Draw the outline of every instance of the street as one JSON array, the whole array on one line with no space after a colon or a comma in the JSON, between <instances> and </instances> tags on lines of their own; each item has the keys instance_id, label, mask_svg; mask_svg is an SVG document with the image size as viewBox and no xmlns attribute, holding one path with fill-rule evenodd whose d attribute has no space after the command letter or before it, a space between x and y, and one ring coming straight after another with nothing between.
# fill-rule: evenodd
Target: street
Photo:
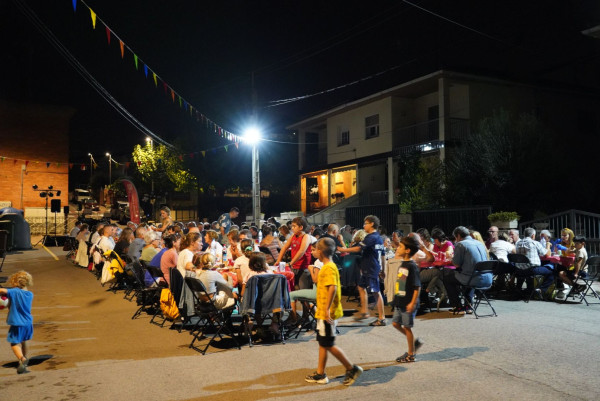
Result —
<instances>
[{"instance_id":1,"label":"street","mask_svg":"<svg viewBox=\"0 0 600 401\"><path fill-rule=\"evenodd\" d=\"M394 359L406 351L406 339L391 326L390 317L387 327L370 327L346 317L340 320L340 335L336 342L353 362L364 367L364 373L354 385L348 388L342 385L344 369L333 357L329 357L327 372L331 382L326 385L304 383L304 376L313 372L317 363L318 346L311 331L281 344L225 349L210 348L204 356L188 347L192 337L187 333L151 325L147 315L131 320L137 304L123 299L123 294L107 292L91 274L67 261L61 248L49 248L58 261L47 250L39 248L7 255L2 277L24 268L34 276L33 294L34 335L30 345L30 373L17 376L15 359L6 340L5 311L0 311L0 334L3 344L0 348L0 397L6 400L109 400L183 400L344 399L474 400L596 400L600 398L600 380L597 369L600 352L600 305L560 304L550 302L492 301L499 317L452 316L446 311L430 313L417 317L413 332L425 342L413 364L397 364ZM349 303L344 308L356 308L356 303Z\"/></svg>"}]
</instances>

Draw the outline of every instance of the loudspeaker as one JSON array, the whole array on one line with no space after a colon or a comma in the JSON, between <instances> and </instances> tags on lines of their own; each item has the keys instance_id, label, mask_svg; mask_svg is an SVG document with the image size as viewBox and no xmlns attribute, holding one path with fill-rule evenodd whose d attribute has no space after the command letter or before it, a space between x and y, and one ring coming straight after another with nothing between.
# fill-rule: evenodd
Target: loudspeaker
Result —
<instances>
[{"instance_id":1,"label":"loudspeaker","mask_svg":"<svg viewBox=\"0 0 600 401\"><path fill-rule=\"evenodd\" d=\"M59 199L52 199L51 202L51 212L54 213L60 213L61 211L61 200Z\"/></svg>"},{"instance_id":2,"label":"loudspeaker","mask_svg":"<svg viewBox=\"0 0 600 401\"><path fill-rule=\"evenodd\" d=\"M64 213L66 215L70 214L69 213L69 207L68 205L63 207Z\"/></svg>"}]
</instances>

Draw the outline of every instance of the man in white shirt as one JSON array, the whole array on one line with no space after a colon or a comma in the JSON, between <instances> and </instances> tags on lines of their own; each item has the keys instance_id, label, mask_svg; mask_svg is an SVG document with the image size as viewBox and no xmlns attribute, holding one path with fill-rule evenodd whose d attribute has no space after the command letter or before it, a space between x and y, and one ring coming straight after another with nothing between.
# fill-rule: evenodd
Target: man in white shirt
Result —
<instances>
[{"instance_id":1,"label":"man in white shirt","mask_svg":"<svg viewBox=\"0 0 600 401\"><path fill-rule=\"evenodd\" d=\"M516 269L520 279L516 281L519 289L519 281L522 285L523 276L526 280L528 291L535 291L541 299L546 299L546 292L554 280L553 265L541 265L540 257L551 255L550 247L544 248L539 241L535 241L536 230L528 226L524 231L524 238L518 241L515 245L516 249L516 253L522 254L528 257L532 268L526 271ZM535 290L533 276L544 276L542 284Z\"/></svg>"}]
</instances>

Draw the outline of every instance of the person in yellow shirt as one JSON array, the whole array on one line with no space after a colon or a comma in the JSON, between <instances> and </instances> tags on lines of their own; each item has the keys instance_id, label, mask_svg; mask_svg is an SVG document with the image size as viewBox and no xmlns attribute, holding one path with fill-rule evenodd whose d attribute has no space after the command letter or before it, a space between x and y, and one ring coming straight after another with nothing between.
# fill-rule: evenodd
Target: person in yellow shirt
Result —
<instances>
[{"instance_id":1,"label":"person in yellow shirt","mask_svg":"<svg viewBox=\"0 0 600 401\"><path fill-rule=\"evenodd\" d=\"M313 256L324 264L318 272L310 268L313 279L317 284L317 310L315 314L317 321L317 340L319 344L319 355L317 371L310 375L306 376L305 380L312 383L327 384L329 380L325 372L328 352L341 362L346 369L346 374L342 384L348 386L353 384L363 371L361 367L350 362L341 348L335 346L337 319L343 316L343 309L341 303L341 286L338 268L331 259L336 250L335 242L330 238L321 238L313 251Z\"/></svg>"}]
</instances>

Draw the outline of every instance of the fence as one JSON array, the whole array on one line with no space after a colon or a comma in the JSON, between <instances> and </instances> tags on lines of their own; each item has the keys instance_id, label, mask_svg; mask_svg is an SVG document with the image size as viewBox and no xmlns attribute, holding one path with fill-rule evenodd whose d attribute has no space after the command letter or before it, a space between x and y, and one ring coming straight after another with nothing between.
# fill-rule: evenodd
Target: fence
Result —
<instances>
[{"instance_id":1,"label":"fence","mask_svg":"<svg viewBox=\"0 0 600 401\"><path fill-rule=\"evenodd\" d=\"M535 227L537 236L542 229L548 229L554 238L560 237L560 231L564 228L570 228L577 235L582 235L586 237L586 248L588 255L600 255L600 214L596 214L572 209L540 218L520 223L519 228L520 232L529 227Z\"/></svg>"},{"instance_id":2,"label":"fence","mask_svg":"<svg viewBox=\"0 0 600 401\"><path fill-rule=\"evenodd\" d=\"M473 228L481 233L485 233L490 225L487 217L491 212L491 206L474 206L476 207L451 208L428 210L417 210L412 212L412 222L414 229L424 227L431 231L432 228L437 227L443 230L447 235L451 234L455 227L462 226Z\"/></svg>"},{"instance_id":3,"label":"fence","mask_svg":"<svg viewBox=\"0 0 600 401\"><path fill-rule=\"evenodd\" d=\"M386 233L390 233L396 229L397 221L397 217L399 213L399 208L398 204L387 204L383 205L375 205L367 206L349 207L345 209L345 222L353 227L359 228L363 227L364 218L368 215L376 215L380 220L381 227L385 228Z\"/></svg>"}]
</instances>

